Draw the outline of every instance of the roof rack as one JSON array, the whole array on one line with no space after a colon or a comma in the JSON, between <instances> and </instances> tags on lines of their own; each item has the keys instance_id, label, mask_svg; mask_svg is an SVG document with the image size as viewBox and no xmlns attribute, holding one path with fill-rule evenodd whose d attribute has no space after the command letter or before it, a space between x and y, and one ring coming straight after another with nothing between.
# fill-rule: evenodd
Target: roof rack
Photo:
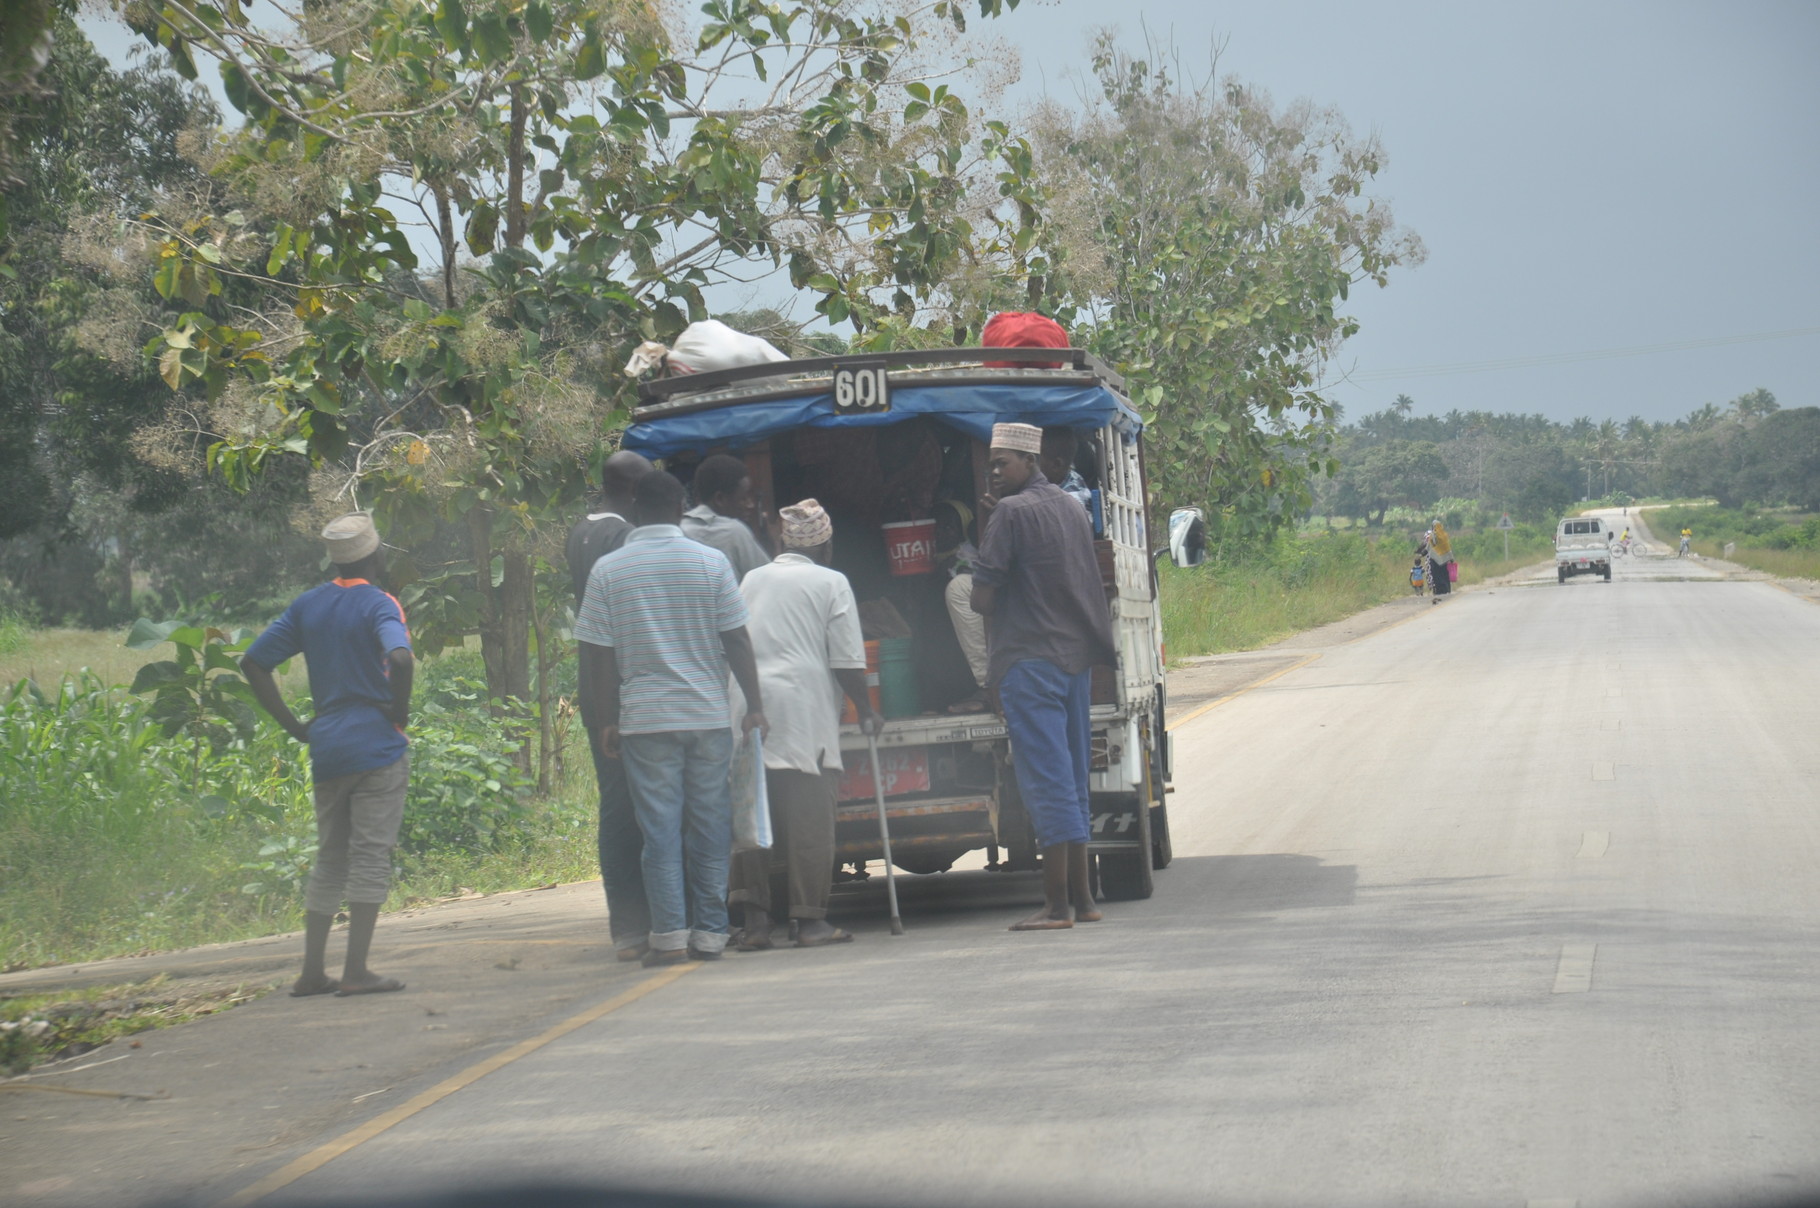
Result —
<instances>
[{"instance_id":1,"label":"roof rack","mask_svg":"<svg viewBox=\"0 0 1820 1208\"><path fill-rule=\"evenodd\" d=\"M918 380L934 384L1000 383L1025 377L1044 382L1087 379L1123 393L1124 378L1089 351L1072 348L962 348L859 353L765 363L696 374L686 374L639 383L640 415L675 414L728 403L801 395L810 384L802 379L830 378L839 368L874 368L917 373ZM1042 368L988 368L982 363L986 360L1046 366ZM955 367L951 372L938 372L944 366ZM1059 361L1060 370L1045 367Z\"/></svg>"}]
</instances>

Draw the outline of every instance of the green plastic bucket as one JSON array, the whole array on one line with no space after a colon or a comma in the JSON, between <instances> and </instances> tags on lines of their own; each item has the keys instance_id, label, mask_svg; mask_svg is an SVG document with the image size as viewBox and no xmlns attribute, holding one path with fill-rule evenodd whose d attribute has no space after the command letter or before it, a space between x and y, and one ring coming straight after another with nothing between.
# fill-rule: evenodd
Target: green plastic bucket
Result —
<instances>
[{"instance_id":1,"label":"green plastic bucket","mask_svg":"<svg viewBox=\"0 0 1820 1208\"><path fill-rule=\"evenodd\" d=\"M886 718L900 718L918 715L921 711L914 660L912 639L884 639L879 642L879 692L880 710Z\"/></svg>"}]
</instances>

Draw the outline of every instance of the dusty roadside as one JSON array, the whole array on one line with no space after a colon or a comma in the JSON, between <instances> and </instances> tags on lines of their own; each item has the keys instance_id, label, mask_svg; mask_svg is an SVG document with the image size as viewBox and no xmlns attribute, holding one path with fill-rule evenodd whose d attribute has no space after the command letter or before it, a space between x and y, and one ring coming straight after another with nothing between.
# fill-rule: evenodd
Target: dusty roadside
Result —
<instances>
[{"instance_id":1,"label":"dusty roadside","mask_svg":"<svg viewBox=\"0 0 1820 1208\"><path fill-rule=\"evenodd\" d=\"M290 998L286 992L300 952L300 936L288 935L164 954L18 972L0 977L0 995L131 982L164 973L174 986L239 985L274 988L256 1001L194 1023L140 1034L138 1049L118 1043L0 1084L0 1146L9 1154L0 1181L0 1203L146 1202L236 1187L314 1139L402 1101L438 1072L473 1054L494 1052L543 1023L631 986L645 971L613 961L597 882L453 902L387 915L375 943L375 966L410 983L405 993L364 998ZM170 1145L173 1137L211 1137L208 1148Z\"/></svg>"}]
</instances>

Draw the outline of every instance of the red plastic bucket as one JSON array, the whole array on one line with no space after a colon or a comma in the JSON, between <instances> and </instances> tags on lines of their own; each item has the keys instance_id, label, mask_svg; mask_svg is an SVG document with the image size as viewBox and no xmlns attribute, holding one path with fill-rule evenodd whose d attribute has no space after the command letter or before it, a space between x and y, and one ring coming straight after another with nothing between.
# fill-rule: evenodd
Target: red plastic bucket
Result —
<instances>
[{"instance_id":1,"label":"red plastic bucket","mask_svg":"<svg viewBox=\"0 0 1820 1208\"><path fill-rule=\"evenodd\" d=\"M887 523L882 526L891 575L907 576L931 573L935 568L935 544L936 520L932 519Z\"/></svg>"}]
</instances>

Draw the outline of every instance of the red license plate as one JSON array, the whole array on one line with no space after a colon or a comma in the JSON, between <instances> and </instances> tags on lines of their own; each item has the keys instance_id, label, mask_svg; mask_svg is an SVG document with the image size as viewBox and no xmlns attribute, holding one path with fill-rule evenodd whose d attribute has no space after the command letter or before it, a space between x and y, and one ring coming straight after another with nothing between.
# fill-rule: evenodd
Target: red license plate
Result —
<instances>
[{"instance_id":1,"label":"red license plate","mask_svg":"<svg viewBox=\"0 0 1820 1208\"><path fill-rule=\"evenodd\" d=\"M889 797L930 791L928 756L925 747L880 750L881 774L885 795ZM875 796L869 752L845 752L845 771L837 793L839 801L870 800Z\"/></svg>"}]
</instances>

